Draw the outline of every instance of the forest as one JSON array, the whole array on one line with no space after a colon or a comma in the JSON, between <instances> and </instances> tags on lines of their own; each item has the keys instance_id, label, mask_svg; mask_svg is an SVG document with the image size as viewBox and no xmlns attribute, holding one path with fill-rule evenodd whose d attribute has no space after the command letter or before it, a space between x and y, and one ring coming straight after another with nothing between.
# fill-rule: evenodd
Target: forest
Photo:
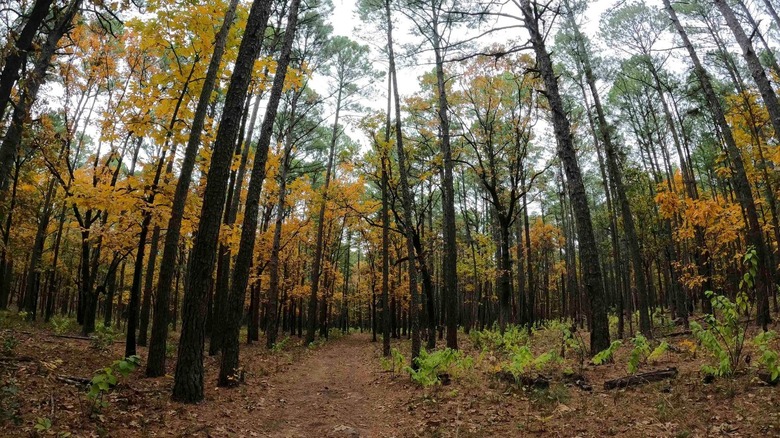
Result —
<instances>
[{"instance_id":1,"label":"forest","mask_svg":"<svg viewBox=\"0 0 780 438\"><path fill-rule=\"evenodd\" d=\"M605 436L780 436L780 341L776 333L780 309L780 4L775 0L113 0L5 0L0 12L0 436L276 436L280 437Z\"/></svg>"}]
</instances>

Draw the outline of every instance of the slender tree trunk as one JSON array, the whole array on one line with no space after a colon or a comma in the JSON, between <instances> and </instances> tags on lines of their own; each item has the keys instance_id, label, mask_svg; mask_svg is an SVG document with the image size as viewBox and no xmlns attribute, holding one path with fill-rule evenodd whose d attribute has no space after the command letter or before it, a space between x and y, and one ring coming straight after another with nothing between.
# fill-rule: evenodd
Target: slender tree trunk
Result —
<instances>
[{"instance_id":1,"label":"slender tree trunk","mask_svg":"<svg viewBox=\"0 0 780 438\"><path fill-rule=\"evenodd\" d=\"M155 226L153 230L150 246L149 258L147 264L140 318L138 344L142 346L147 346L148 328L152 302L153 284L156 260L158 253L158 244L160 236L160 226Z\"/></svg>"},{"instance_id":2,"label":"slender tree trunk","mask_svg":"<svg viewBox=\"0 0 780 438\"><path fill-rule=\"evenodd\" d=\"M772 88L768 78L753 47L750 37L746 34L734 12L725 0L713 0L714 5L718 8L735 37L736 40L741 49L749 70L761 94L772 125L774 129L776 139L780 138L780 103L775 92Z\"/></svg>"},{"instance_id":3,"label":"slender tree trunk","mask_svg":"<svg viewBox=\"0 0 780 438\"><path fill-rule=\"evenodd\" d=\"M36 0L32 8L27 16L27 20L15 42L9 54L5 56L3 68L0 74L0 120L5 119L5 111L11 99L11 95L14 84L20 79L20 69L26 62L28 54L33 48L33 40L49 13L49 9L54 0Z\"/></svg>"},{"instance_id":4,"label":"slender tree trunk","mask_svg":"<svg viewBox=\"0 0 780 438\"><path fill-rule=\"evenodd\" d=\"M449 108L445 84L441 39L439 32L438 11L434 11L432 27L438 102L438 115L440 124L441 144L441 150L443 157L443 170L442 189L444 252L443 270L446 307L447 348L458 349L457 334L459 307L457 272L457 248L454 197L453 166L452 151L450 141Z\"/></svg>"},{"instance_id":5,"label":"slender tree trunk","mask_svg":"<svg viewBox=\"0 0 780 438\"><path fill-rule=\"evenodd\" d=\"M385 0L385 9L387 24L387 42L389 61L389 73L392 77L395 103L395 122L396 144L400 181L401 198L403 210L404 228L408 261L410 300L411 344L411 366L416 369L417 365L416 359L419 355L421 346L419 318L421 313L417 279L418 263L424 263L424 260L418 260L415 254L414 240L415 226L413 219L413 213L415 205L409 184L407 173L406 154L403 147L403 137L401 127L400 101L398 90L392 34L392 21L390 11L390 0Z\"/></svg>"},{"instance_id":6,"label":"slender tree trunk","mask_svg":"<svg viewBox=\"0 0 780 438\"><path fill-rule=\"evenodd\" d=\"M291 0L284 43L277 64L277 68L261 130L247 192L244 218L239 249L236 259L228 302L228 317L223 342L223 347L219 377L219 386L232 386L236 384L235 374L239 364L239 334L256 235L256 230L258 223L258 205L266 170L265 166L273 128L291 55L292 47L297 27L298 13L300 0Z\"/></svg>"},{"instance_id":7,"label":"slender tree trunk","mask_svg":"<svg viewBox=\"0 0 780 438\"><path fill-rule=\"evenodd\" d=\"M36 320L36 313L40 286L41 270L40 264L46 238L47 234L47 230L51 214L52 204L52 199L56 191L54 184L56 180L52 177L47 186L46 192L41 211L31 253L30 260L25 298L25 309L28 313L28 319L32 321Z\"/></svg>"},{"instance_id":8,"label":"slender tree trunk","mask_svg":"<svg viewBox=\"0 0 780 438\"><path fill-rule=\"evenodd\" d=\"M622 171L619 164L618 154L612 142L612 128L608 125L596 84L596 80L584 42L584 37L581 33L569 5L568 0L565 1L569 24L575 35L580 62L584 72L586 80L592 96L597 118L599 130L606 154L607 168L618 199L624 230L634 272L634 276L637 293L641 332L647 336L651 335L651 323L648 305L648 299L647 282L644 271L641 250L635 224L623 179Z\"/></svg>"},{"instance_id":9,"label":"slender tree trunk","mask_svg":"<svg viewBox=\"0 0 780 438\"><path fill-rule=\"evenodd\" d=\"M252 75L255 60L259 54L272 3L268 0L255 0L251 7L226 96L222 116L214 143L211 164L208 172L198 230L194 244L188 286L183 302L182 325L173 391L173 398L178 401L193 403L203 399L203 353L205 332L206 296L210 286L213 271L221 221L226 194L226 186L236 137L238 132L243 104Z\"/></svg>"},{"instance_id":10,"label":"slender tree trunk","mask_svg":"<svg viewBox=\"0 0 780 438\"><path fill-rule=\"evenodd\" d=\"M585 284L590 303L591 317L591 352L594 354L607 348L610 344L606 300L603 288L601 270L598 260L598 252L588 203L581 172L572 142L570 125L558 89L558 83L554 71L550 55L545 46L544 38L539 29L539 11L532 8L530 0L521 0L521 10L537 59L537 67L540 71L545 87L545 94L551 109L555 134L558 146L558 155L565 169L570 201L574 210L580 246L580 259L590 261L583 264Z\"/></svg>"},{"instance_id":11,"label":"slender tree trunk","mask_svg":"<svg viewBox=\"0 0 780 438\"><path fill-rule=\"evenodd\" d=\"M20 92L20 97L14 108L9 127L0 146L0 197L6 190L8 177L22 141L23 131L33 104L36 100L39 89L46 79L46 74L57 48L59 41L66 32L71 28L73 19L80 8L81 0L72 0L60 13L53 27L49 32L45 41L34 63L33 69L25 79L25 86ZM0 102L4 111L7 102Z\"/></svg>"},{"instance_id":12,"label":"slender tree trunk","mask_svg":"<svg viewBox=\"0 0 780 438\"><path fill-rule=\"evenodd\" d=\"M270 349L276 344L278 315L276 311L279 293L279 255L281 248L281 235L284 216L287 187L287 176L290 164L289 162L293 144L293 133L292 129L295 124L295 114L299 93L295 93L291 102L289 117L290 123L287 130L282 159L280 165L278 180L279 190L272 248L268 264L270 272L269 285L269 316L266 328L266 347Z\"/></svg>"},{"instance_id":13,"label":"slender tree trunk","mask_svg":"<svg viewBox=\"0 0 780 438\"><path fill-rule=\"evenodd\" d=\"M138 317L141 294L141 284L143 276L143 265L146 241L152 217L151 212L145 212L143 217L134 267L133 278L128 306L127 319L128 317L125 353L125 357L129 357L136 354L136 326L138 323ZM153 183L150 188L151 192L148 196L147 201L148 205L153 205L155 197L155 193L159 184L165 158L165 148L163 148L162 156L159 159ZM171 120L176 121L175 116Z\"/></svg>"}]
</instances>

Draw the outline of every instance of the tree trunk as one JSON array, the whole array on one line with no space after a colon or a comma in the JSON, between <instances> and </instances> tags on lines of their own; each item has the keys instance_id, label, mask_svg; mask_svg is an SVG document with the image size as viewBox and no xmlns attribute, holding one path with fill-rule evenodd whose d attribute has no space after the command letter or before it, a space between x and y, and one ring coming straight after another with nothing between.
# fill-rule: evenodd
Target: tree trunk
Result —
<instances>
[{"instance_id":1,"label":"tree trunk","mask_svg":"<svg viewBox=\"0 0 780 438\"><path fill-rule=\"evenodd\" d=\"M761 94L771 122L775 132L775 139L780 138L780 104L761 63L753 47L750 37L746 34L734 12L725 0L713 0L714 4L723 16L728 26L731 30L742 51L743 56Z\"/></svg>"},{"instance_id":2,"label":"tree trunk","mask_svg":"<svg viewBox=\"0 0 780 438\"><path fill-rule=\"evenodd\" d=\"M226 184L246 93L251 79L255 61L260 51L265 30L269 17L272 2L255 0L251 7L226 96L222 116L214 143L212 159L208 173L197 235L194 243L188 287L183 300L182 325L173 391L173 398L178 401L194 403L203 399L203 355L205 329L206 303L205 299L211 283L220 226L226 194Z\"/></svg>"},{"instance_id":3,"label":"tree trunk","mask_svg":"<svg viewBox=\"0 0 780 438\"><path fill-rule=\"evenodd\" d=\"M584 42L584 36L581 34L567 0L566 1L567 15L570 26L574 33L580 62L584 72L586 80L592 96L597 118L599 130L606 154L607 168L618 199L624 230L634 272L635 284L637 289L638 305L641 332L647 336L651 335L651 323L648 305L648 299L647 282L644 271L641 250L635 224L623 179L622 171L620 167L618 155L612 142L611 128L607 122L598 91L595 78Z\"/></svg>"},{"instance_id":4,"label":"tree trunk","mask_svg":"<svg viewBox=\"0 0 780 438\"><path fill-rule=\"evenodd\" d=\"M219 379L219 386L232 386L236 384L235 374L239 364L239 333L255 241L258 222L258 204L266 171L265 167L273 128L291 55L292 46L296 32L300 0L291 0L284 43L277 64L277 68L261 130L247 192L247 199L239 249L236 258L231 287L227 305L227 323L225 329Z\"/></svg>"},{"instance_id":5,"label":"tree trunk","mask_svg":"<svg viewBox=\"0 0 780 438\"><path fill-rule=\"evenodd\" d=\"M20 69L26 62L28 54L33 47L34 38L42 24L48 15L53 0L36 0L32 8L27 16L27 21L19 34L10 53L5 57L2 71L0 74L0 120L4 120L6 108L10 100L13 87L20 77Z\"/></svg>"},{"instance_id":6,"label":"tree trunk","mask_svg":"<svg viewBox=\"0 0 780 438\"><path fill-rule=\"evenodd\" d=\"M387 22L387 43L389 62L389 73L392 77L395 103L395 126L397 155L401 188L401 198L403 210L404 226L409 274L411 338L411 364L413 368L417 368L416 360L419 355L421 345L419 320L421 311L418 293L418 283L417 278L418 264L424 263L423 259L419 261L415 255L414 239L415 225L413 221L414 201L410 188L407 174L406 155L403 146L403 137L401 128L401 113L394 53L392 31L392 21L390 13L390 0L385 0L385 10Z\"/></svg>"},{"instance_id":7,"label":"tree trunk","mask_svg":"<svg viewBox=\"0 0 780 438\"><path fill-rule=\"evenodd\" d=\"M148 328L152 302L153 284L156 260L158 253L158 243L160 236L160 227L155 225L151 240L149 256L147 264L145 281L139 326L139 331L138 344L142 346L147 346Z\"/></svg>"},{"instance_id":8,"label":"tree trunk","mask_svg":"<svg viewBox=\"0 0 780 438\"><path fill-rule=\"evenodd\" d=\"M270 271L269 286L269 315L266 328L266 346L269 350L276 344L278 315L276 311L279 293L279 255L281 248L281 233L284 216L287 187L287 176L290 164L289 162L293 144L293 128L295 124L295 114L298 98L300 94L296 92L292 100L289 117L290 123L287 129L284 149L282 159L279 166L279 174L278 178L279 190L273 237L272 250L269 258L268 267Z\"/></svg>"},{"instance_id":9,"label":"tree trunk","mask_svg":"<svg viewBox=\"0 0 780 438\"><path fill-rule=\"evenodd\" d=\"M443 169L442 190L444 251L443 262L444 286L446 306L447 348L458 349L457 331L459 311L458 307L457 256L457 248L454 197L453 168L452 151L450 141L449 111L445 83L441 39L439 32L438 11L434 11L432 27L433 31L433 43L437 84L438 110L441 138L441 150L443 157Z\"/></svg>"},{"instance_id":10,"label":"tree trunk","mask_svg":"<svg viewBox=\"0 0 780 438\"><path fill-rule=\"evenodd\" d=\"M20 97L15 106L11 119L11 123L0 146L0 194L6 191L8 177L21 144L23 131L33 104L36 100L39 89L46 79L46 74L61 38L72 26L72 22L80 7L81 0L74 0L63 9L54 26L49 32L31 71L25 79L25 87L20 92Z\"/></svg>"},{"instance_id":11,"label":"tree trunk","mask_svg":"<svg viewBox=\"0 0 780 438\"><path fill-rule=\"evenodd\" d=\"M606 300L603 288L601 270L598 260L598 252L587 198L581 172L572 142L570 125L558 89L558 84L550 56L545 46L544 37L540 32L538 22L540 13L531 7L530 0L522 0L521 9L526 27L530 34L533 47L536 54L537 64L545 86L545 94L551 109L555 134L558 146L558 155L564 167L570 199L574 211L580 248L580 259L589 262L583 264L585 284L590 303L591 317L591 352L594 354L607 348L610 344Z\"/></svg>"}]
</instances>

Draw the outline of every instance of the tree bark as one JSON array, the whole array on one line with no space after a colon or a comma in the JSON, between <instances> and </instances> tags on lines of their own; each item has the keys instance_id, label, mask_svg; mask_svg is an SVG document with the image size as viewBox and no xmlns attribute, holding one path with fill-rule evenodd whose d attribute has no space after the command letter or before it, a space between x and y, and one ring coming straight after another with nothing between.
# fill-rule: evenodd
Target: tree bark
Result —
<instances>
[{"instance_id":1,"label":"tree bark","mask_svg":"<svg viewBox=\"0 0 780 438\"><path fill-rule=\"evenodd\" d=\"M589 88L592 96L598 123L598 129L606 153L607 169L617 197L627 243L631 257L637 294L640 320L640 331L647 336L651 335L651 322L648 304L648 292L641 250L635 224L623 179L622 171L619 164L619 158L612 141L612 129L607 122L596 84L596 80L584 42L584 37L581 33L573 15L568 0L565 0L568 21L576 39L578 56Z\"/></svg>"},{"instance_id":2,"label":"tree bark","mask_svg":"<svg viewBox=\"0 0 780 438\"><path fill-rule=\"evenodd\" d=\"M11 119L11 123L0 146L0 196L4 196L7 186L8 177L22 141L23 130L33 104L36 100L39 89L45 81L46 73L51 64L51 60L55 53L60 39L71 28L73 19L80 8L81 0L73 0L70 4L64 8L47 37L35 61L33 69L27 76L25 80L25 86L20 92L20 97L15 106Z\"/></svg>"},{"instance_id":3,"label":"tree bark","mask_svg":"<svg viewBox=\"0 0 780 438\"><path fill-rule=\"evenodd\" d=\"M235 374L239 365L239 332L255 241L258 222L259 200L266 171L265 167L274 123L282 93L297 26L298 14L300 0L291 0L284 43L277 63L277 67L257 145L257 149L248 187L244 218L239 249L236 258L230 292L227 304L227 323L225 329L218 385L223 386L232 386L236 384Z\"/></svg>"},{"instance_id":4,"label":"tree bark","mask_svg":"<svg viewBox=\"0 0 780 438\"><path fill-rule=\"evenodd\" d=\"M414 241L415 226L413 220L413 213L416 208L409 184L407 172L406 155L403 146L403 139L401 122L400 101L397 82L392 32L392 23L390 11L390 0L385 0L385 10L387 22L387 43L389 62L389 73L392 77L395 103L395 139L399 171L401 195L404 223L403 224L408 262L409 275L411 342L411 365L415 370L418 365L416 360L419 355L421 345L419 320L421 311L418 290L418 264L424 262L416 257Z\"/></svg>"},{"instance_id":5,"label":"tree bark","mask_svg":"<svg viewBox=\"0 0 780 438\"><path fill-rule=\"evenodd\" d=\"M11 99L11 93L14 85L20 78L20 69L25 63L29 53L33 47L34 38L47 16L53 0L36 0L30 12L27 16L27 21L18 36L10 53L5 57L2 71L0 74L0 120L5 119L5 111Z\"/></svg>"},{"instance_id":6,"label":"tree bark","mask_svg":"<svg viewBox=\"0 0 780 438\"><path fill-rule=\"evenodd\" d=\"M558 147L557 152L565 170L570 201L574 210L580 246L580 259L588 262L583 263L584 271L584 280L590 303L591 317L591 352L595 354L607 348L610 343L606 299L603 288L601 270L598 260L598 252L586 193L581 172L572 142L570 124L564 109L550 55L545 46L544 37L540 32L538 22L539 18L538 11L532 9L530 0L522 0L521 9L526 27L529 32L537 60L537 65L545 86L544 94L547 98L552 114L555 135Z\"/></svg>"},{"instance_id":7,"label":"tree bark","mask_svg":"<svg viewBox=\"0 0 780 438\"><path fill-rule=\"evenodd\" d=\"M251 7L226 96L222 115L213 148L213 153L205 187L199 225L192 253L192 264L189 275L188 288L184 296L182 312L182 325L173 391L173 399L193 404L203 399L203 355L205 331L206 297L213 273L220 226L226 195L226 186L235 142L239 127L243 104L252 75L255 61L260 51L272 4L271 0L255 0Z\"/></svg>"},{"instance_id":8,"label":"tree bark","mask_svg":"<svg viewBox=\"0 0 780 438\"><path fill-rule=\"evenodd\" d=\"M192 123L191 129L173 199L171 216L168 222L160 267L147 364L146 373L147 377L157 377L165 375L166 349L168 330L168 312L171 288L175 270L184 211L195 162L200 144L200 140L213 91L219 74L219 66L226 47L228 34L235 16L238 0L231 0L225 15L223 23L215 38L214 49L207 71ZM190 385L190 398L194 401L202 397L202 380L200 388L200 396L197 395L197 377L193 377L194 387ZM197 298L190 309L193 316L197 317L200 297ZM197 342L198 334L190 331L187 336L191 336L189 343ZM266 12L265 20L259 17L260 24L264 28L270 12ZM185 365L186 372L197 373L198 366L191 368ZM190 356L191 361L198 359ZM191 350L197 347L187 346ZM192 321L197 326L201 323ZM196 333L199 328L193 327ZM264 6L269 10L271 6ZM182 389L182 393L189 391Z\"/></svg>"}]
</instances>

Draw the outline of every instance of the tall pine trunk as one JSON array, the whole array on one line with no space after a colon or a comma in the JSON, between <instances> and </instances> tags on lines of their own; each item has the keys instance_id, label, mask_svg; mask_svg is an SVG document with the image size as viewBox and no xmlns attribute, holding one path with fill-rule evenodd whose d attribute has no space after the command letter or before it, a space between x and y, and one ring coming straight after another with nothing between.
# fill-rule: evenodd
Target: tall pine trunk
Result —
<instances>
[{"instance_id":1,"label":"tall pine trunk","mask_svg":"<svg viewBox=\"0 0 780 438\"><path fill-rule=\"evenodd\" d=\"M539 28L539 11L531 6L530 0L522 0L521 8L526 28L530 35L532 45L536 54L537 66L544 83L545 92L552 114L554 131L558 146L557 151L565 170L570 201L574 212L580 249L580 259L585 261L582 265L584 269L584 281L590 303L591 317L591 352L594 354L607 348L610 345L606 298L603 287L601 268L598 262L598 250L582 175L573 145L570 124L564 109L550 55L545 45L544 38Z\"/></svg>"},{"instance_id":2,"label":"tall pine trunk","mask_svg":"<svg viewBox=\"0 0 780 438\"><path fill-rule=\"evenodd\" d=\"M239 248L236 258L227 306L227 323L225 328L218 385L223 386L232 386L236 384L235 374L239 365L239 333L255 242L258 222L259 200L266 171L266 163L273 127L282 93L288 66L290 62L292 47L296 30L300 0L291 0L284 42L280 55L261 130L247 192L245 211Z\"/></svg>"},{"instance_id":3,"label":"tall pine trunk","mask_svg":"<svg viewBox=\"0 0 780 438\"><path fill-rule=\"evenodd\" d=\"M226 195L226 189L235 142L238 132L244 101L252 75L255 61L260 51L272 4L272 0L255 0L251 7L226 96L218 130L213 146L213 153L209 167L198 229L194 244L189 272L188 289L185 293L182 305L182 325L173 390L173 398L178 401L194 403L203 399L203 353L205 337L206 298L212 279L220 226Z\"/></svg>"}]
</instances>

